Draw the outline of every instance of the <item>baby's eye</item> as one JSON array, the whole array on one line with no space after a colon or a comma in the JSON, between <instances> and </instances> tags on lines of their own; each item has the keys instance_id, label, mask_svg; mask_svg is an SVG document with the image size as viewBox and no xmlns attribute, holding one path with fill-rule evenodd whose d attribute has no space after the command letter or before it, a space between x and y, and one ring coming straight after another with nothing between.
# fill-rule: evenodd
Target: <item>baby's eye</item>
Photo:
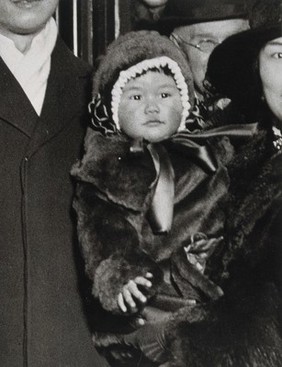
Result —
<instances>
[{"instance_id":1,"label":"baby's eye","mask_svg":"<svg viewBox=\"0 0 282 367\"><path fill-rule=\"evenodd\" d=\"M282 52L275 52L277 53L273 53L272 57L276 59L282 59Z\"/></svg>"},{"instance_id":2,"label":"baby's eye","mask_svg":"<svg viewBox=\"0 0 282 367\"><path fill-rule=\"evenodd\" d=\"M162 99L169 98L167 97L171 96L171 94L167 92L162 92L160 95Z\"/></svg>"},{"instance_id":3,"label":"baby's eye","mask_svg":"<svg viewBox=\"0 0 282 367\"><path fill-rule=\"evenodd\" d=\"M132 95L128 98L130 99L133 100L137 100L135 101L140 100L141 100L141 95Z\"/></svg>"}]
</instances>

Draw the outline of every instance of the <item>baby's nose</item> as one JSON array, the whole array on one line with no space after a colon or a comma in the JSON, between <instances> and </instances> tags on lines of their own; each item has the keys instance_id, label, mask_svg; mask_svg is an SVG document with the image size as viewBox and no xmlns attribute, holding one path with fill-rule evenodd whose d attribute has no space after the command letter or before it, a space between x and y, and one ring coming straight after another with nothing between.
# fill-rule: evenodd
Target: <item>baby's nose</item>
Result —
<instances>
[{"instance_id":1,"label":"baby's nose","mask_svg":"<svg viewBox=\"0 0 282 367\"><path fill-rule=\"evenodd\" d=\"M152 99L148 100L146 104L145 111L147 113L154 113L159 112L159 106L156 100Z\"/></svg>"}]
</instances>

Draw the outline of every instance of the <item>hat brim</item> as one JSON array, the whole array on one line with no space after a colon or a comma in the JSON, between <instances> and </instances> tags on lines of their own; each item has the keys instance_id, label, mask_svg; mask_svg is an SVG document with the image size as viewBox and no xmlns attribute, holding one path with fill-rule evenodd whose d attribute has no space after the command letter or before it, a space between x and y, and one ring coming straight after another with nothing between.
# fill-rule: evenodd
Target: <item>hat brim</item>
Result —
<instances>
[{"instance_id":1,"label":"hat brim","mask_svg":"<svg viewBox=\"0 0 282 367\"><path fill-rule=\"evenodd\" d=\"M174 29L179 27L192 25L194 24L208 22L225 20L232 19L244 19L246 18L246 14L242 12L242 13L234 15L235 14L225 15L224 17L220 14L216 15L212 14L211 13L209 17L205 16L197 18L191 17L192 18L186 17L165 17L161 19L155 23L155 27L158 32L164 35L170 35L173 31Z\"/></svg>"},{"instance_id":2,"label":"hat brim","mask_svg":"<svg viewBox=\"0 0 282 367\"><path fill-rule=\"evenodd\" d=\"M210 82L217 91L218 92L232 99L244 94L246 90L246 86L249 87L253 82L253 70L254 64L262 47L271 40L282 36L282 28L280 23L265 28L255 29L251 29L234 35L225 40L224 42L215 48L209 59L207 71L207 77Z\"/></svg>"}]
</instances>

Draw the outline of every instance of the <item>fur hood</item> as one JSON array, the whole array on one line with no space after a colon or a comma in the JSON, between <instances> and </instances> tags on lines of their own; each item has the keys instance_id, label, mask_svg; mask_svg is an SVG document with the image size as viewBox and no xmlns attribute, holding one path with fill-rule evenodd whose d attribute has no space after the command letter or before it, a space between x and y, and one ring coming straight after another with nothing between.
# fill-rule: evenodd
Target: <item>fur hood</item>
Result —
<instances>
[{"instance_id":1,"label":"fur hood","mask_svg":"<svg viewBox=\"0 0 282 367\"><path fill-rule=\"evenodd\" d=\"M154 31L138 31L136 32L130 32L120 37L109 46L105 55L101 59L93 81L93 101L90 106L94 126L104 132L108 130L115 130L117 117L117 107L113 100L119 99L116 97L117 93L121 93L120 86L113 96L113 88L119 80L122 89L126 81L126 77L131 78L141 74L145 71L154 68L154 65L158 69L168 66L170 71L173 76L180 93L183 106L183 124L194 104L194 90L192 74L184 54L172 41L165 37ZM131 71L128 76L129 69Z\"/></svg>"},{"instance_id":2,"label":"fur hood","mask_svg":"<svg viewBox=\"0 0 282 367\"><path fill-rule=\"evenodd\" d=\"M144 60L163 56L167 56L173 60L179 65L188 87L190 98L192 101L194 97L194 92L192 74L189 66L184 55L179 48L172 43L167 37L162 36L156 31L145 31L130 32L120 37L109 46L105 55L101 58L97 72L95 74L93 84L93 96L99 93L103 96L107 96L111 90L121 71L125 70L134 65Z\"/></svg>"}]
</instances>

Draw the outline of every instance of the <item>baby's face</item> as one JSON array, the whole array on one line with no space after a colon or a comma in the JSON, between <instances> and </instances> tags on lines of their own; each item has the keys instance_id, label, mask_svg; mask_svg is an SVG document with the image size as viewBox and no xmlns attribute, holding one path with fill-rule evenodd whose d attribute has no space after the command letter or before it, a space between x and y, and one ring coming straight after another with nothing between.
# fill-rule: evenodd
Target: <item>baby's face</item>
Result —
<instances>
[{"instance_id":1,"label":"baby's face","mask_svg":"<svg viewBox=\"0 0 282 367\"><path fill-rule=\"evenodd\" d=\"M182 115L183 108L179 91L172 76L166 75L163 73L155 71L150 71L140 76L130 80L124 87L119 106L118 113L119 123L122 131L129 136L133 138L143 138L151 142L157 142L166 139L176 132L180 124Z\"/></svg>"}]
</instances>

